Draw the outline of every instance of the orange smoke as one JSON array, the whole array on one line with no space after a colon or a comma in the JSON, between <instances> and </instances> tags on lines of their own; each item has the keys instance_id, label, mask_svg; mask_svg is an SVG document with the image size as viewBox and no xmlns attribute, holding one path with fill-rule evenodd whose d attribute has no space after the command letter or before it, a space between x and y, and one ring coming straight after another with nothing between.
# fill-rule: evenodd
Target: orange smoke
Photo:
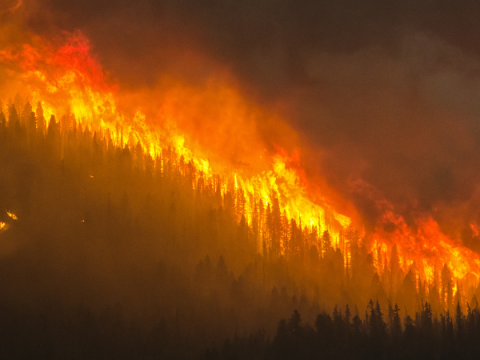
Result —
<instances>
[{"instance_id":1,"label":"orange smoke","mask_svg":"<svg viewBox=\"0 0 480 360\"><path fill-rule=\"evenodd\" d=\"M1 5L0 3L0 15L5 14L11 13L15 11L21 7L23 2L22 0L5 0L7 1L3 1Z\"/></svg>"},{"instance_id":2,"label":"orange smoke","mask_svg":"<svg viewBox=\"0 0 480 360\"><path fill-rule=\"evenodd\" d=\"M29 44L14 45L0 52L0 64L7 77L1 87L2 97L11 97L17 91L27 95L32 105L41 104L47 121L53 116L60 120L63 127L74 126L73 120L84 128L88 127L102 136L109 136L117 146L140 146L153 158L158 157L163 149L171 148L177 156L193 166L197 177L191 186L199 186L198 178L203 178L216 184L221 192L235 194L233 201L240 217L245 214L246 221L250 223L259 203L265 208L278 206L281 217L288 221L294 220L304 228L331 232L334 247L340 247L348 259L350 250L346 236L347 228L361 228L362 224L352 224L352 220L358 217L354 209L347 215L336 210L333 199L326 196L322 189L311 183L301 167L300 152L288 151L281 147L267 148L269 142L258 128L259 124L267 124L278 133L283 145L290 150L295 146L296 133L275 115L259 106L248 103L237 89L227 81L212 81L203 87L166 79L161 91L147 97L148 106L142 103L126 112L119 110L118 88L109 81L96 58L91 55L89 41L78 31L69 37L65 45L57 47L35 36ZM378 273L389 268L392 249L396 244L401 266L406 273L412 266L422 279L432 282L445 264L452 269L454 276L461 279L470 274L480 277L480 256L444 235L432 218L419 216L415 229L408 226L402 217L396 214L392 205L383 200L378 203L383 213L372 234L366 234L362 242L373 255ZM261 252L263 247L259 243L257 251ZM156 110L152 113L152 101Z\"/></svg>"}]
</instances>

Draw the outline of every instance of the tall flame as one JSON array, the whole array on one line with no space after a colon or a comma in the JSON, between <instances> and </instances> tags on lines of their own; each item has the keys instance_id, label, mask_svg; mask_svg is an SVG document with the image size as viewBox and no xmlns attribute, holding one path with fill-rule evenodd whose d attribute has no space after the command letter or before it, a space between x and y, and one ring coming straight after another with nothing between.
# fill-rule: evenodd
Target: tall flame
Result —
<instances>
[{"instance_id":1,"label":"tall flame","mask_svg":"<svg viewBox=\"0 0 480 360\"><path fill-rule=\"evenodd\" d=\"M235 194L234 206L242 207L247 223L251 223L260 201L264 208L278 206L281 216L288 221L294 220L304 228L322 231L328 230L333 240L333 246L342 248L347 262L350 250L344 241L345 234L352 223L351 217L337 212L327 198L315 194L315 202L307 189L313 188L299 166L292 166L299 155L291 156L281 148L271 160L271 167L248 177L239 169L226 169L222 186L216 179L220 178L208 160L197 155L185 145L185 137L175 129L175 119L167 112L161 113L162 121L153 124L140 109L136 110L133 118L122 115L117 108L116 87L108 81L98 61L91 55L89 42L79 31L70 36L65 45L58 48L36 37L28 44L10 47L0 52L0 63L8 75L12 89L20 89L29 96L32 104L41 103L46 120L52 117L70 119L101 134L108 134L117 146L141 146L145 152L154 158L160 154L161 150L170 147L184 162L193 164L197 178L202 177L220 186L223 195L230 191ZM390 204L385 210L373 233L363 239L363 244L374 255L377 272L387 267L393 247L397 246L401 266L406 273L413 265L421 277L431 282L444 264L451 268L456 278L464 278L468 273L480 278L480 256L443 234L434 220L428 217L418 219L415 230L408 226L403 218L394 212ZM70 121L64 120L62 127L72 126ZM285 245L281 243L279 252L283 253ZM197 186L198 181L193 181L191 186ZM169 99L160 99L166 105ZM257 251L263 251L260 244ZM6 223L0 229L5 229Z\"/></svg>"}]
</instances>

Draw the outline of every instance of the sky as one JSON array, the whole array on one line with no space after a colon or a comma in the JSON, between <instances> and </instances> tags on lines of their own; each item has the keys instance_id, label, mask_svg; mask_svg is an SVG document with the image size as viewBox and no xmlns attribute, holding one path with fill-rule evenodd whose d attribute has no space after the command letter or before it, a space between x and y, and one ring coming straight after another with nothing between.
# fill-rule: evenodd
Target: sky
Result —
<instances>
[{"instance_id":1,"label":"sky","mask_svg":"<svg viewBox=\"0 0 480 360\"><path fill-rule=\"evenodd\" d=\"M106 70L123 88L133 92L156 87L165 74L186 78L191 83L202 83L219 73L228 73L248 100L279 112L286 122L285 129L292 128L297 135L294 145L301 147L303 164L311 179L322 179L358 209L367 225L373 226L380 212L375 202L381 198L387 199L412 225L417 217L427 213L438 220L446 233L457 233L473 221L480 221L480 189L476 182L480 175L480 4L474 0L388 2L379 0L279 1L266 0L222 1L87 0L81 1L39 0L7 1L2 2L0 15L7 19L14 12L21 12L25 27L37 34L52 38L61 31L82 31L90 40L94 51ZM269 135L273 127L262 126L260 118L256 125L266 142L277 142L291 151L286 137Z\"/></svg>"}]
</instances>

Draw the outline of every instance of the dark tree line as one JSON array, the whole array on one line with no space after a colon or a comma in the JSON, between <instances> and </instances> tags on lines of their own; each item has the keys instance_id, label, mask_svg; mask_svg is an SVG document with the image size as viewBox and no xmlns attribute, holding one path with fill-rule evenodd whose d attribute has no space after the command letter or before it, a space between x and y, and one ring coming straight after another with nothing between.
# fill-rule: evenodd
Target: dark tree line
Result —
<instances>
[{"instance_id":1,"label":"dark tree line","mask_svg":"<svg viewBox=\"0 0 480 360\"><path fill-rule=\"evenodd\" d=\"M386 359L477 359L480 352L480 312L477 303L473 309L469 305L465 314L458 303L453 316L447 311L439 315L432 313L430 304L426 302L414 316L407 315L401 316L397 304L393 308L390 303L384 314L379 303L370 300L363 321L358 314L354 315L347 305L343 313L336 306L331 314L323 312L317 316L313 326L302 321L299 313L296 309L288 320L282 319L272 340L265 336L264 331L241 337L235 336L233 340L227 339L221 347L207 349L204 359L273 359Z\"/></svg>"}]
</instances>

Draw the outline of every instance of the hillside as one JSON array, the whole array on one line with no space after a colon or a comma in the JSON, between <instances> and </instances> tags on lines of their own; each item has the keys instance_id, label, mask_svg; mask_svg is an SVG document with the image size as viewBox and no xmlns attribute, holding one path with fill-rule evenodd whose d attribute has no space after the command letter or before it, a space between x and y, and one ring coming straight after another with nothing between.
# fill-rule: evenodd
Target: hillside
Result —
<instances>
[{"instance_id":1,"label":"hillside","mask_svg":"<svg viewBox=\"0 0 480 360\"><path fill-rule=\"evenodd\" d=\"M283 216L276 201L264 208L261 200L256 203L251 223L247 224L242 190L218 176L207 177L171 149L163 149L158 157L153 158L138 144L115 146L109 132L97 133L78 125L72 116L65 115L58 121L53 117L46 123L41 106L33 110L27 101L18 113L22 98L18 96L8 107L8 116L0 112L0 203L2 227L0 247L0 309L5 325L2 329L3 355L29 357L33 352L55 357L70 357L73 351L80 358L101 358L103 353L128 358L135 356L195 357L207 348L240 334L262 331L273 340L279 320L298 310L306 322L315 323L316 316L323 311L329 313L337 306L344 309L347 303L362 320L369 299L375 299L384 310L392 302L413 315L428 300L433 311L440 313L446 308L452 311L457 303L465 307L477 292L476 288L457 289L454 296L452 273L445 265L439 283L421 283L413 266L407 274L403 273L394 247L391 256L391 266L378 275L371 254L363 247L356 231L349 227L343 245L351 247L351 256L345 259L341 248L333 244L328 230L307 227ZM282 254L275 245L281 238L286 250ZM265 240L259 251L260 234Z\"/></svg>"}]
</instances>

